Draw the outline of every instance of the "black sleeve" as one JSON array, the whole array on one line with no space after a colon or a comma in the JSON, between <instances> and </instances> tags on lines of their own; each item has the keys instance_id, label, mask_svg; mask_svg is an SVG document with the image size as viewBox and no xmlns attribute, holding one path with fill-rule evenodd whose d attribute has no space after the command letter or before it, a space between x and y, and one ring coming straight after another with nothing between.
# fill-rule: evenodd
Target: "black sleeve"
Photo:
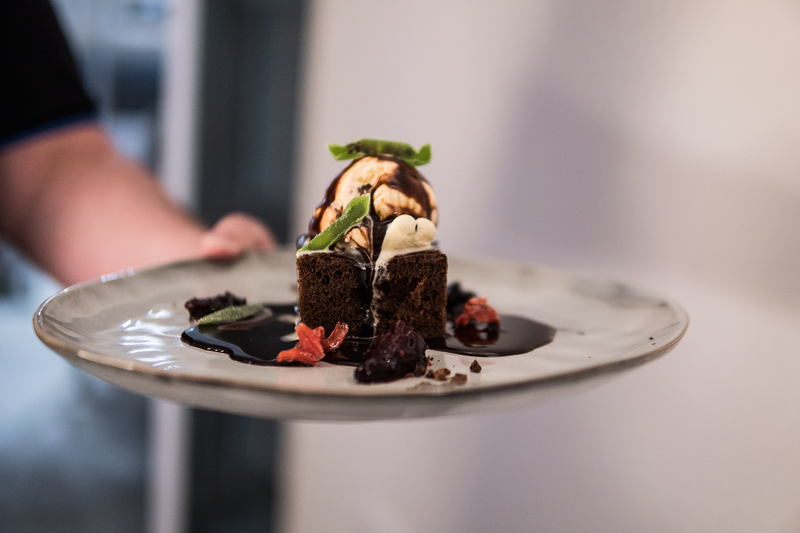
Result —
<instances>
[{"instance_id":1,"label":"black sleeve","mask_svg":"<svg viewBox=\"0 0 800 533\"><path fill-rule=\"evenodd\" d=\"M73 120L94 115L95 107L84 91L73 58L50 3L46 0L0 0L0 75L0 147L30 134Z\"/></svg>"}]
</instances>

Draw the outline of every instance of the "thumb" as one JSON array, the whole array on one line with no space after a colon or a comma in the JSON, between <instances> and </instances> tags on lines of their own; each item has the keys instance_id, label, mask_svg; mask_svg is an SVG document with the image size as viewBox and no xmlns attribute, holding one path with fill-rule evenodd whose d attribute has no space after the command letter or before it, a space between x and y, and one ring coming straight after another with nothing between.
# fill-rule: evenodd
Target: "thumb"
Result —
<instances>
[{"instance_id":1,"label":"thumb","mask_svg":"<svg viewBox=\"0 0 800 533\"><path fill-rule=\"evenodd\" d=\"M222 218L209 230L204 233L201 238L201 252L204 257L219 259L231 259L246 251L270 250L275 248L276 242L269 229L262 222L247 214L237 212L228 214Z\"/></svg>"}]
</instances>

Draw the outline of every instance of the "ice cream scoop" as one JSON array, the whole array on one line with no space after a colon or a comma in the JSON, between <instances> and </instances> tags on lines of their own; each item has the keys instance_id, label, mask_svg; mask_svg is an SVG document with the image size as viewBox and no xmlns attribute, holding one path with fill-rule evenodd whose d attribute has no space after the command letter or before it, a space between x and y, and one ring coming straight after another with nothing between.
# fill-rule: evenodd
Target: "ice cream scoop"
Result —
<instances>
[{"instance_id":1,"label":"ice cream scoop","mask_svg":"<svg viewBox=\"0 0 800 533\"><path fill-rule=\"evenodd\" d=\"M431 186L415 167L400 158L390 155L362 156L355 160L332 181L327 190L323 201L316 209L309 225L308 238L313 238L341 216L345 206L355 197L365 194L370 194L370 212L361 224L351 229L336 246L340 247L354 247L364 251L372 260L379 255L387 226L400 215L408 215L414 219L427 219L435 227L438 222L438 208L435 194Z\"/></svg>"}]
</instances>

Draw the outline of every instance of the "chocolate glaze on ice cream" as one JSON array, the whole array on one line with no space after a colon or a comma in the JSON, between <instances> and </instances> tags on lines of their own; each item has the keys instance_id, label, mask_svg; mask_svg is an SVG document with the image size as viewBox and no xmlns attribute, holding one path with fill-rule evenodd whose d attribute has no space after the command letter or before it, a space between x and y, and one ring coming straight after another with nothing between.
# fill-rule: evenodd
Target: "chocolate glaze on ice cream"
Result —
<instances>
[{"instance_id":1,"label":"chocolate glaze on ice cream","mask_svg":"<svg viewBox=\"0 0 800 533\"><path fill-rule=\"evenodd\" d=\"M415 167L391 155L364 156L354 161L333 180L326 191L323 202L316 208L309 224L308 235L300 241L301 245L318 234L339 217L350 200L368 192L371 196L370 213L360 224L352 228L332 249L335 253L360 255L363 262L373 263L378 259L388 226L401 215L409 215L416 219L428 219L435 226L438 222L438 208L433 190L428 182Z\"/></svg>"}]
</instances>

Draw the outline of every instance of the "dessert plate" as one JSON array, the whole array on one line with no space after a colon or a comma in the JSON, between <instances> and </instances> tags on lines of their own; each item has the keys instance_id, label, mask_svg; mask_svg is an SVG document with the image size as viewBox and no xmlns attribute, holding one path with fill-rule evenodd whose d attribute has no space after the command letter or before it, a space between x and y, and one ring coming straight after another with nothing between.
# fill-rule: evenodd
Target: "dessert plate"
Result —
<instances>
[{"instance_id":1,"label":"dessert plate","mask_svg":"<svg viewBox=\"0 0 800 533\"><path fill-rule=\"evenodd\" d=\"M290 249L276 252L248 255L228 264L201 260L178 263L144 271L119 273L64 289L43 303L34 316L34 329L41 340L75 366L104 380L138 393L198 407L265 418L320 420L367 420L422 417L484 412L526 406L592 386L667 353L679 342L688 325L688 314L669 299L622 284L595 279L565 271L496 260L449 257L449 281L460 281L463 287L485 297L501 314L524 316L557 328L553 342L526 354L496 358L478 358L483 371L470 373L469 366L477 358L429 350L437 367L468 375L467 383L441 382L421 377L404 379L385 384L365 385L353 381L354 368L322 362L315 367L252 366L231 360L227 355L187 346L180 341L181 332L191 326L182 303L193 297L208 297L228 290L253 302L282 303L296 301L294 254Z\"/></svg>"}]
</instances>

